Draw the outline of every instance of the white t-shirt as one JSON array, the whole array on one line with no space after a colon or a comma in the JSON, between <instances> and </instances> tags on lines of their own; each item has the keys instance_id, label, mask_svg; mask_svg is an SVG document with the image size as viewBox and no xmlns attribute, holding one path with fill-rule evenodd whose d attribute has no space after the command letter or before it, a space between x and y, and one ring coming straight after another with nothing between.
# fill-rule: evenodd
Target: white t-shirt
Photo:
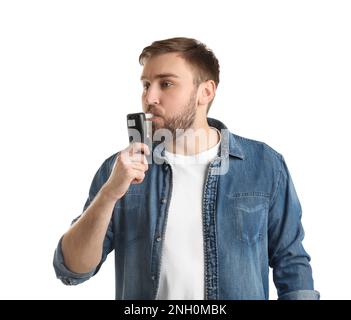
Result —
<instances>
[{"instance_id":1,"label":"white t-shirt","mask_svg":"<svg viewBox=\"0 0 351 320\"><path fill-rule=\"evenodd\" d=\"M172 153L165 151L165 155L172 168L173 186L166 227L165 237L162 250L161 266L159 287L156 299L192 300L195 299L204 300L204 250L203 235L202 212L202 203L204 183L206 178L209 162L214 159L217 154L220 142L218 144L210 149L195 155L187 156Z\"/></svg>"}]
</instances>

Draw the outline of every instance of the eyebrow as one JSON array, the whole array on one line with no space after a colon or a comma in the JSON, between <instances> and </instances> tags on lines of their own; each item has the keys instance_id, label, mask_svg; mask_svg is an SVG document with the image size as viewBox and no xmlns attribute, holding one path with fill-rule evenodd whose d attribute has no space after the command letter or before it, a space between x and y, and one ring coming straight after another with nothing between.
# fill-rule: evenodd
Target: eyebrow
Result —
<instances>
[{"instance_id":1,"label":"eyebrow","mask_svg":"<svg viewBox=\"0 0 351 320\"><path fill-rule=\"evenodd\" d=\"M175 74L171 73L161 73L163 74L158 74L154 77L155 79L170 78L170 77L174 78L178 78L180 77ZM140 80L143 81L141 80L145 80L148 78L145 76L141 76Z\"/></svg>"}]
</instances>

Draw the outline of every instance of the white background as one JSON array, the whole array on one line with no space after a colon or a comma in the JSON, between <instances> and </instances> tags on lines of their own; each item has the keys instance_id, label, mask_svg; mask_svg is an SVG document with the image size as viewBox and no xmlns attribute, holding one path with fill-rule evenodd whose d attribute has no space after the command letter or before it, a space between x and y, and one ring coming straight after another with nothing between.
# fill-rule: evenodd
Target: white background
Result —
<instances>
[{"instance_id":1,"label":"white background","mask_svg":"<svg viewBox=\"0 0 351 320\"><path fill-rule=\"evenodd\" d=\"M350 151L351 63L351 1L204 1L86 1L0 1L0 135L1 139L0 170L0 299L114 299L114 267L112 254L94 278L79 286L67 287L55 278L52 262L53 253L59 238L75 216L81 213L93 175L104 159L127 145L128 140L125 122L125 114L140 111L140 67L137 59L142 49L153 41L175 36L194 37L206 43L216 54L221 64L221 83L209 115L222 120L234 133L266 142L285 156L303 208L303 222L306 233L304 244L311 257L316 289L320 291L322 299L351 299L350 219L351 155ZM271 286L270 298L276 298L275 288Z\"/></svg>"}]
</instances>

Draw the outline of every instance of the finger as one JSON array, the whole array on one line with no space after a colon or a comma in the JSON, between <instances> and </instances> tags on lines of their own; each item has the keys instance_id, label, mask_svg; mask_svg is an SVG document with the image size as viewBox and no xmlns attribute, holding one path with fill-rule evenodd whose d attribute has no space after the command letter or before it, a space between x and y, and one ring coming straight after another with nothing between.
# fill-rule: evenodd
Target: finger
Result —
<instances>
[{"instance_id":1,"label":"finger","mask_svg":"<svg viewBox=\"0 0 351 320\"><path fill-rule=\"evenodd\" d=\"M138 171L131 183L133 184L137 184L141 183L144 179L145 178L145 174L142 172Z\"/></svg>"},{"instance_id":2,"label":"finger","mask_svg":"<svg viewBox=\"0 0 351 320\"><path fill-rule=\"evenodd\" d=\"M125 155L124 159L125 163L130 164L139 163L147 166L148 168L148 163L146 158L145 155L141 154L134 154L133 156L127 155Z\"/></svg>"},{"instance_id":3,"label":"finger","mask_svg":"<svg viewBox=\"0 0 351 320\"><path fill-rule=\"evenodd\" d=\"M130 156L130 160L133 162L147 163L146 157L145 155L140 153L137 153Z\"/></svg>"},{"instance_id":4,"label":"finger","mask_svg":"<svg viewBox=\"0 0 351 320\"><path fill-rule=\"evenodd\" d=\"M144 172L147 170L148 170L148 166L146 164L138 163L133 163L131 167L132 169Z\"/></svg>"},{"instance_id":5,"label":"finger","mask_svg":"<svg viewBox=\"0 0 351 320\"><path fill-rule=\"evenodd\" d=\"M150 152L148 145L147 145L143 143L135 142L130 144L129 152L133 154L138 153L143 153L149 156Z\"/></svg>"},{"instance_id":6,"label":"finger","mask_svg":"<svg viewBox=\"0 0 351 320\"><path fill-rule=\"evenodd\" d=\"M147 165L148 163L145 155L141 154L136 154L131 157L131 161L134 162L145 164Z\"/></svg>"}]
</instances>

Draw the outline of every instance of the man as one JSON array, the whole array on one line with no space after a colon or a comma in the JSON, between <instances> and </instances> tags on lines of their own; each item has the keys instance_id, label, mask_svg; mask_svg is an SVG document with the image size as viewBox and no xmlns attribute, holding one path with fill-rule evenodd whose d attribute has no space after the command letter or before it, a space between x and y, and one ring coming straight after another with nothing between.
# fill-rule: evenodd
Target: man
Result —
<instances>
[{"instance_id":1,"label":"man","mask_svg":"<svg viewBox=\"0 0 351 320\"><path fill-rule=\"evenodd\" d=\"M82 214L60 240L54 256L54 265L57 276L66 284L78 284L96 274L109 252L115 250L116 299L269 299L268 282L269 266L273 267L273 277L280 299L319 299L319 293L314 290L309 256L302 246L303 230L301 223L301 208L290 176L282 156L265 144L230 134L222 122L207 117L208 110L214 98L219 81L219 65L214 53L196 39L174 38L155 42L143 50L139 59L143 69L141 79L143 86L142 103L144 112L151 113L155 139L152 151L146 144L134 143L107 159L96 173ZM163 130L170 133L166 139L156 139L157 133ZM150 152L153 156L152 164L145 161Z\"/></svg>"}]
</instances>

